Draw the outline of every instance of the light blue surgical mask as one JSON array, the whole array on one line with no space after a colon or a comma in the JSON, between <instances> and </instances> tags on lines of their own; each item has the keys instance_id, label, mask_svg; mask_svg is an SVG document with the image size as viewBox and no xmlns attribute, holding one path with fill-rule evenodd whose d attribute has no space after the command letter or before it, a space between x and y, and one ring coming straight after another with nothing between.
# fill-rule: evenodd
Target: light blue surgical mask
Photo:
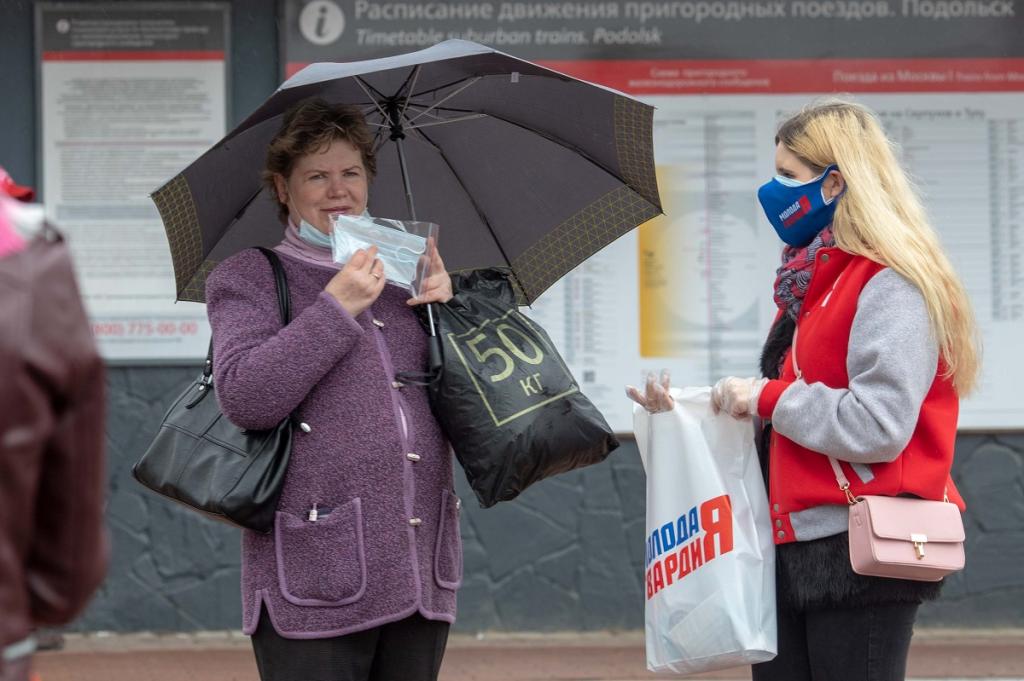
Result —
<instances>
[{"instance_id":1,"label":"light blue surgical mask","mask_svg":"<svg viewBox=\"0 0 1024 681\"><path fill-rule=\"evenodd\" d=\"M303 219L300 223L298 230L298 235L301 240L312 246L327 249L332 249L332 240L331 236L322 232Z\"/></svg>"},{"instance_id":2,"label":"light blue surgical mask","mask_svg":"<svg viewBox=\"0 0 1024 681\"><path fill-rule=\"evenodd\" d=\"M408 231L409 227L431 224L345 215L334 217L333 256L337 263L347 262L357 250L377 246L377 257L383 265L385 277L391 282L405 287L417 293L425 272L425 264L421 259L427 252L427 238Z\"/></svg>"},{"instance_id":3,"label":"light blue surgical mask","mask_svg":"<svg viewBox=\"0 0 1024 681\"><path fill-rule=\"evenodd\" d=\"M324 233L302 218L298 227L298 234L300 239L311 246L328 249L333 248L333 240L331 235ZM361 215L366 218L370 217L369 211L365 208Z\"/></svg>"}]
</instances>

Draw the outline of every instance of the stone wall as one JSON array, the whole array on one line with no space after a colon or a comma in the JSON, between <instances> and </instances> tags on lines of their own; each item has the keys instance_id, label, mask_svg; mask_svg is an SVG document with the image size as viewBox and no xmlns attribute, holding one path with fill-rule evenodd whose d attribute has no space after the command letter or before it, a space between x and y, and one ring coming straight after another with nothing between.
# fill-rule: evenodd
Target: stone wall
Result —
<instances>
[{"instance_id":1,"label":"stone wall","mask_svg":"<svg viewBox=\"0 0 1024 681\"><path fill-rule=\"evenodd\" d=\"M513 502L486 509L478 508L460 470L456 469L457 490L465 501L462 531L465 547L465 581L459 597L458 631L480 631L640 629L644 624L642 588L645 478L634 443L628 441L603 464L539 483ZM99 595L75 627L80 630L183 630L240 628L238 531L205 519L148 492L132 480L129 469L148 444L170 398L180 392L198 370L179 368L112 368L109 373L108 438L111 494L108 515L115 547L110 574ZM924 607L918 621L931 626L1024 626L1024 435L963 435L958 439L955 477L967 501L968 563L966 571L949 579L942 600Z\"/></svg>"}]
</instances>

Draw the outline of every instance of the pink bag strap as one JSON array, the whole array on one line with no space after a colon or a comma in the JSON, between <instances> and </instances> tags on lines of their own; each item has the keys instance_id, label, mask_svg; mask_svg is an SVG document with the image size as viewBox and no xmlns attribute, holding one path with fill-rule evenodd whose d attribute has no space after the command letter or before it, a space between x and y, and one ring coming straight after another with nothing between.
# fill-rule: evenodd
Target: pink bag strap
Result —
<instances>
[{"instance_id":1,"label":"pink bag strap","mask_svg":"<svg viewBox=\"0 0 1024 681\"><path fill-rule=\"evenodd\" d=\"M798 325L795 325L793 338L791 346L791 360L796 377L799 381L803 379L802 373L798 366L797 357L797 347ZM838 474L842 474L841 469Z\"/></svg>"},{"instance_id":2,"label":"pink bag strap","mask_svg":"<svg viewBox=\"0 0 1024 681\"><path fill-rule=\"evenodd\" d=\"M827 457L835 475L839 487L846 495L848 503L852 506L858 503L858 499L850 492L850 484L839 463L834 457ZM802 380L802 373L799 368L797 360L797 346L798 326L794 328L794 333L791 348L791 359L794 371L798 380Z\"/></svg>"},{"instance_id":3,"label":"pink bag strap","mask_svg":"<svg viewBox=\"0 0 1024 681\"><path fill-rule=\"evenodd\" d=\"M850 484L839 463L834 457L827 457L835 475L839 488L845 493L849 505L855 505L859 500L854 496L850 490Z\"/></svg>"}]
</instances>

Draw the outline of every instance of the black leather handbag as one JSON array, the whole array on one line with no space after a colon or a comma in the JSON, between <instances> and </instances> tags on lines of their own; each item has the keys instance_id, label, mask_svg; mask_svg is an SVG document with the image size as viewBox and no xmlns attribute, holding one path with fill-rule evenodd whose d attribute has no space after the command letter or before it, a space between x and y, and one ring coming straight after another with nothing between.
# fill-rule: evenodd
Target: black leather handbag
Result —
<instances>
[{"instance_id":1,"label":"black leather handbag","mask_svg":"<svg viewBox=\"0 0 1024 681\"><path fill-rule=\"evenodd\" d=\"M278 501L283 485L291 451L294 419L292 414L274 428L261 431L245 430L231 423L222 413L213 392L213 345L212 341L202 373L175 401L163 419L158 433L143 456L133 467L133 475L138 482L159 494L218 520L240 527L266 533L272 529ZM272 264L275 276L282 325L290 322L289 292L285 273L277 255L268 249L259 248Z\"/></svg>"}]
</instances>

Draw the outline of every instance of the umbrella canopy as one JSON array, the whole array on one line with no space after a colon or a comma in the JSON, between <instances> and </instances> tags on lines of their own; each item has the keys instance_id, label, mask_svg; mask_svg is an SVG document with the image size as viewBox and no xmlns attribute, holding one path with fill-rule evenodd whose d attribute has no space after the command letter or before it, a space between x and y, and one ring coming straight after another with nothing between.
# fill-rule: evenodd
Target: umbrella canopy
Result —
<instances>
[{"instance_id":1,"label":"umbrella canopy","mask_svg":"<svg viewBox=\"0 0 1024 681\"><path fill-rule=\"evenodd\" d=\"M275 201L259 180L268 144L280 128L284 112L299 101L315 96L360 107L377 136L377 175L369 187L369 211L382 217L428 220L441 225L439 247L449 271L494 267L510 267L524 304L532 302L555 281L604 246L661 211L653 158L653 108L621 93L563 75L472 42L451 40L417 52L361 62L312 64L284 83L264 104L212 148L153 194L169 238L179 300L204 301L205 276L217 263L247 246L272 246L283 238Z\"/></svg>"}]
</instances>

